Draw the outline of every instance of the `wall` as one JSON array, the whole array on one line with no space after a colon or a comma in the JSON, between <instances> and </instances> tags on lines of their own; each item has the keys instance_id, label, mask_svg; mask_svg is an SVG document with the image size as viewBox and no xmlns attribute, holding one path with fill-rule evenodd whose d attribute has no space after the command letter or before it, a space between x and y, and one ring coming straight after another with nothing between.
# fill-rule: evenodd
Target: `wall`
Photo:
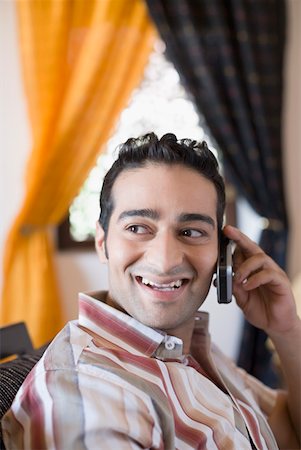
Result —
<instances>
[{"instance_id":1,"label":"wall","mask_svg":"<svg viewBox=\"0 0 301 450\"><path fill-rule=\"evenodd\" d=\"M29 125L27 121L26 110L26 104L23 91L19 59L16 26L16 20L13 2L0 2L0 62L1 66L0 103L0 239L0 264L2 265L3 248L6 236L12 221L20 206L24 192L24 174L27 157L30 151L31 142ZM62 294L63 306L67 319L75 318L77 313L76 298L78 291L86 291L106 288L107 284L106 267L99 265L96 256L93 252L57 252L56 261L59 284ZM300 181L299 172L294 162L296 157L296 143L300 144L301 128L298 124L298 111L293 99L301 93L301 86L294 69L295 52L301 47L296 43L300 34L296 13L301 21L300 1L289 0L290 11L292 23L289 29L290 41L290 57L289 80L295 87L290 86L288 92L290 97L287 101L287 125L289 129L286 148L290 151L292 165L295 172L293 179L289 168L291 191ZM241 322L241 314L234 302L229 305L218 305L215 298L214 287L203 307L212 314L210 328L213 340L231 357L235 357L240 336ZM293 263L295 266L300 262L301 244L298 240L299 249ZM295 198L300 198L300 183Z\"/></svg>"}]
</instances>

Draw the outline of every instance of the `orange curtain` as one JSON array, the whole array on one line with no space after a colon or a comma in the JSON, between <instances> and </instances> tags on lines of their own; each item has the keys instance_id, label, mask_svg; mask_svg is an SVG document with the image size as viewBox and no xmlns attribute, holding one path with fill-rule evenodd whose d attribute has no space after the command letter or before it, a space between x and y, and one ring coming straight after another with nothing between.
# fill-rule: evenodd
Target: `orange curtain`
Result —
<instances>
[{"instance_id":1,"label":"orange curtain","mask_svg":"<svg viewBox=\"0 0 301 450\"><path fill-rule=\"evenodd\" d=\"M107 140L120 112L125 106L130 94L142 77L144 68L153 45L155 33L142 0L21 0L16 2L19 22L20 44L29 115L32 127L33 145L26 173L26 182L24 202L7 239L4 260L4 280L1 317L2 325L22 320L26 322L35 345L39 345L52 338L63 324L63 315L53 261L53 243L51 237L51 228L61 220L95 162L102 146Z\"/></svg>"}]
</instances>

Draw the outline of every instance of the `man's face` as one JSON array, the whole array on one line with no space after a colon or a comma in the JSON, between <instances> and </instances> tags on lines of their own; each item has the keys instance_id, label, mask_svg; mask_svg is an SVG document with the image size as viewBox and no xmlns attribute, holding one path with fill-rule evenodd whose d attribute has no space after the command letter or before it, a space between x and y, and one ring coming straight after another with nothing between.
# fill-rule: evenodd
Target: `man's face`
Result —
<instances>
[{"instance_id":1,"label":"man's face","mask_svg":"<svg viewBox=\"0 0 301 450\"><path fill-rule=\"evenodd\" d=\"M181 165L170 166L149 164L143 168L127 170L118 175L113 187L114 209L111 216L106 241L108 256L109 282L109 296L129 314L146 325L164 330L172 330L176 336L177 329L191 323L196 311L203 302L207 295L216 263L218 246L216 213L217 196L214 184L193 170ZM103 252L104 234L99 228L96 239L96 247Z\"/></svg>"}]
</instances>

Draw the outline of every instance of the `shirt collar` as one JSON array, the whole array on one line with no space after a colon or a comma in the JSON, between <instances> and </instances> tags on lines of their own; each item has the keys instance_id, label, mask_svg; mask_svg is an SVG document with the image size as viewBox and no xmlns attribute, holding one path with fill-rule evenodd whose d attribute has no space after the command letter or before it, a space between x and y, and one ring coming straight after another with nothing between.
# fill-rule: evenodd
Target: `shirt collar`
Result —
<instances>
[{"instance_id":1,"label":"shirt collar","mask_svg":"<svg viewBox=\"0 0 301 450\"><path fill-rule=\"evenodd\" d=\"M146 356L152 356L162 360L179 359L183 358L183 341L175 336L171 336L164 332L147 326L143 324L129 315L106 304L107 291L100 291L87 294L79 293L79 325L103 337L114 344L134 354L142 354ZM204 312L196 312L194 334L199 338L208 335L208 314Z\"/></svg>"}]
</instances>

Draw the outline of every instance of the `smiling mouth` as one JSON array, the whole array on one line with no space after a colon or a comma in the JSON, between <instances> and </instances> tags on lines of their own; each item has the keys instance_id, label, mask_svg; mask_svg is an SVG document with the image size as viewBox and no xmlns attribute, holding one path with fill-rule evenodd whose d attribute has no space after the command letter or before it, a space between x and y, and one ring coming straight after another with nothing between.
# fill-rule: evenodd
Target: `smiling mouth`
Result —
<instances>
[{"instance_id":1,"label":"smiling mouth","mask_svg":"<svg viewBox=\"0 0 301 450\"><path fill-rule=\"evenodd\" d=\"M139 283L144 285L154 290L159 291L165 291L169 292L178 290L180 288L185 284L188 283L188 279L181 279L173 281L170 283L163 283L165 284L156 283L144 277L138 276L136 276L136 279Z\"/></svg>"}]
</instances>

